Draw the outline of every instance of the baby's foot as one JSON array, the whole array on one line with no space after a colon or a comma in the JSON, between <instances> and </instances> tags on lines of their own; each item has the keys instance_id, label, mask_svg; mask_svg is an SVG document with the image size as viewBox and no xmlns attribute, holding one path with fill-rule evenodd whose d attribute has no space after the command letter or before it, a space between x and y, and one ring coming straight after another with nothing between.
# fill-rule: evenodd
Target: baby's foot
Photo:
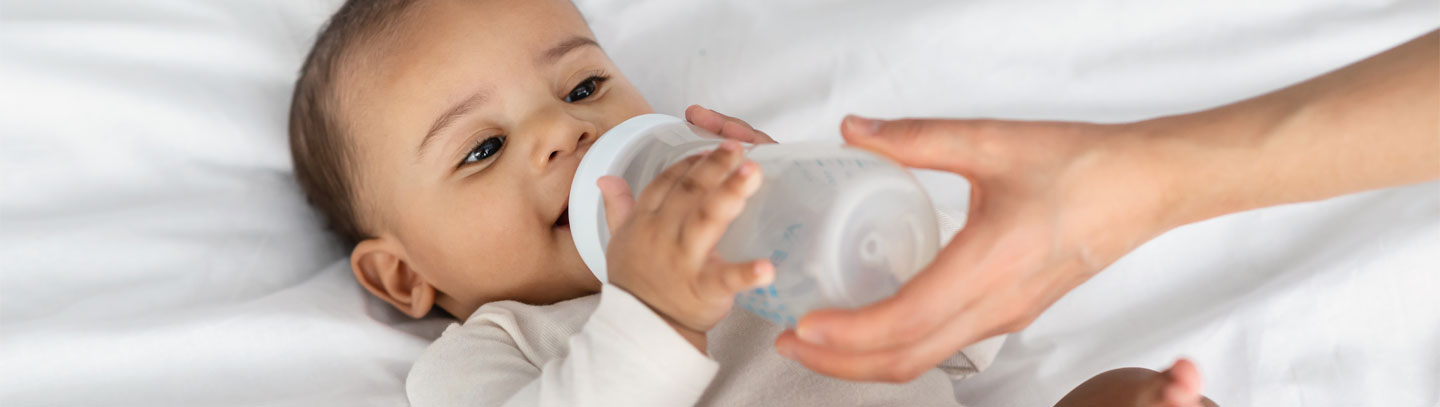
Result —
<instances>
[{"instance_id":1,"label":"baby's foot","mask_svg":"<svg viewBox=\"0 0 1440 407\"><path fill-rule=\"evenodd\" d=\"M1184 358L1178 360L1168 369L1154 376L1153 381L1154 391L1152 395L1153 402L1147 405L1155 407L1197 407L1214 405L1201 396L1203 381L1195 364Z\"/></svg>"}]
</instances>

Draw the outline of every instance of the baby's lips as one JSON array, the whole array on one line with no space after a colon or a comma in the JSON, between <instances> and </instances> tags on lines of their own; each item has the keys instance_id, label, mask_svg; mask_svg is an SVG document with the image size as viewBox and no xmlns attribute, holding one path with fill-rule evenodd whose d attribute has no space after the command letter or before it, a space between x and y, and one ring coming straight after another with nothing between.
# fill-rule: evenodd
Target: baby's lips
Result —
<instances>
[{"instance_id":1,"label":"baby's lips","mask_svg":"<svg viewBox=\"0 0 1440 407\"><path fill-rule=\"evenodd\" d=\"M561 213L557 219L555 223L556 226L569 226L569 222L568 205Z\"/></svg>"}]
</instances>

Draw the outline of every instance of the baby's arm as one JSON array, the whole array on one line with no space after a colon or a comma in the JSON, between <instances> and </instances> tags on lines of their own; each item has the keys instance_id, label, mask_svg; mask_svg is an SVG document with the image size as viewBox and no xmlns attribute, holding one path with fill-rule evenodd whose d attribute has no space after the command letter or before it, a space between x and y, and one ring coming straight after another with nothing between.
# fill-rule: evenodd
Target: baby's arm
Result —
<instances>
[{"instance_id":1,"label":"baby's arm","mask_svg":"<svg viewBox=\"0 0 1440 407\"><path fill-rule=\"evenodd\" d=\"M593 297L544 307L502 303L483 306L463 326L452 326L417 361L407 379L407 393L413 406L484 406L693 405L703 393L719 366L696 350L638 300L614 286L606 285L587 321L586 315ZM549 342L570 335L565 347ZM578 331L572 331L579 321L586 321Z\"/></svg>"}]
</instances>

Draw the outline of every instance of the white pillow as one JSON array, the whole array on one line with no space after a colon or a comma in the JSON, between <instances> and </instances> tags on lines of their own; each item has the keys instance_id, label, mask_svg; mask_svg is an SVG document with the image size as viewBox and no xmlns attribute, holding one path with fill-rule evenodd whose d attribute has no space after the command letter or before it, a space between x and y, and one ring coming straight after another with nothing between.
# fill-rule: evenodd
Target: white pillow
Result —
<instances>
[{"instance_id":1,"label":"white pillow","mask_svg":"<svg viewBox=\"0 0 1440 407\"><path fill-rule=\"evenodd\" d=\"M296 73L320 22L338 5L338 1L6 1L0 19L0 207L0 405L160 405L266 404L281 400L387 405L404 403L399 384L415 353L426 344L435 324L408 326L384 307L374 307L347 272L336 244L323 232L293 183L286 134L289 97Z\"/></svg>"}]
</instances>

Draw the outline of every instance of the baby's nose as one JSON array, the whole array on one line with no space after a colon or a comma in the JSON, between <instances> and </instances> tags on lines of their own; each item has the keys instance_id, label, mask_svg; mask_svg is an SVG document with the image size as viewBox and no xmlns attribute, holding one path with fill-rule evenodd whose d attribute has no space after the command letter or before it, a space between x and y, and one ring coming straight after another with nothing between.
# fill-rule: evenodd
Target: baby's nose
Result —
<instances>
[{"instance_id":1,"label":"baby's nose","mask_svg":"<svg viewBox=\"0 0 1440 407\"><path fill-rule=\"evenodd\" d=\"M552 127L546 136L544 143L538 152L542 155L539 160L540 166L547 166L557 161L569 158L579 159L598 135L596 128L589 122L568 118L564 122Z\"/></svg>"}]
</instances>

